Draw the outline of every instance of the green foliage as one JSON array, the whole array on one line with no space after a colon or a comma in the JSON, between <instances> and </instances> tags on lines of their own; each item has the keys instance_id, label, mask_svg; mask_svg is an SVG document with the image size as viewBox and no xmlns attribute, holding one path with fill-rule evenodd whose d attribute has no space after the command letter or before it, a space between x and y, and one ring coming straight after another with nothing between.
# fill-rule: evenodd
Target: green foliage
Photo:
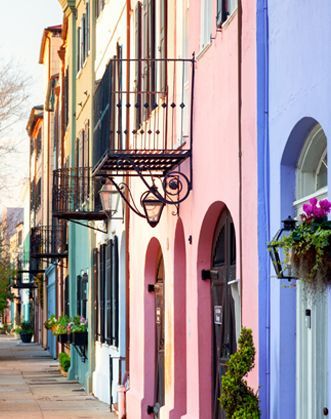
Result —
<instances>
[{"instance_id":1,"label":"green foliage","mask_svg":"<svg viewBox=\"0 0 331 419\"><path fill-rule=\"evenodd\" d=\"M78 316L74 316L69 324L69 326L71 333L87 332L87 321L85 318Z\"/></svg>"},{"instance_id":2,"label":"green foliage","mask_svg":"<svg viewBox=\"0 0 331 419\"><path fill-rule=\"evenodd\" d=\"M15 333L20 333L33 334L34 330L33 329L33 325L29 322L22 322L21 324L14 329Z\"/></svg>"},{"instance_id":3,"label":"green foliage","mask_svg":"<svg viewBox=\"0 0 331 419\"><path fill-rule=\"evenodd\" d=\"M68 332L68 325L70 321L70 320L69 316L65 315L62 316L61 315L57 321L56 321L52 327L52 333L57 336L58 335L67 334Z\"/></svg>"},{"instance_id":4,"label":"green foliage","mask_svg":"<svg viewBox=\"0 0 331 419\"><path fill-rule=\"evenodd\" d=\"M61 367L66 373L69 370L70 366L70 357L67 353L63 352L62 352L60 353L59 354L59 362L61 366Z\"/></svg>"},{"instance_id":5,"label":"green foliage","mask_svg":"<svg viewBox=\"0 0 331 419\"><path fill-rule=\"evenodd\" d=\"M283 249L286 255L287 263L292 263L300 277L308 283L313 283L317 276L322 278L328 274L327 270L328 268L325 263L325 256L331 242L331 221L320 219L314 219L310 222L304 222L298 225L289 235L284 237L277 241L271 242L272 245L276 245Z\"/></svg>"},{"instance_id":6,"label":"green foliage","mask_svg":"<svg viewBox=\"0 0 331 419\"><path fill-rule=\"evenodd\" d=\"M44 323L45 328L48 330L52 329L52 327L53 327L57 324L57 320L55 315L53 313Z\"/></svg>"},{"instance_id":7,"label":"green foliage","mask_svg":"<svg viewBox=\"0 0 331 419\"><path fill-rule=\"evenodd\" d=\"M257 394L248 386L247 381L243 379L254 366L255 351L251 329L242 328L238 344L238 351L230 356L227 366L227 370L222 379L222 388L220 401L228 419L259 419L260 415L259 404Z\"/></svg>"}]
</instances>

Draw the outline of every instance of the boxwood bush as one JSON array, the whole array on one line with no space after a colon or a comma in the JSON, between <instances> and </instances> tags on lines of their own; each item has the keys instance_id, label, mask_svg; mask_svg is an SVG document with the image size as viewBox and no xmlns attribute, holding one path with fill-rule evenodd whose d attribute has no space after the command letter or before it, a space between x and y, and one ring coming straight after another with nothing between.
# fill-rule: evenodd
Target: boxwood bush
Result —
<instances>
[{"instance_id":1,"label":"boxwood bush","mask_svg":"<svg viewBox=\"0 0 331 419\"><path fill-rule=\"evenodd\" d=\"M59 362L63 370L66 372L69 370L70 366L70 357L67 353L63 352L59 353Z\"/></svg>"}]
</instances>

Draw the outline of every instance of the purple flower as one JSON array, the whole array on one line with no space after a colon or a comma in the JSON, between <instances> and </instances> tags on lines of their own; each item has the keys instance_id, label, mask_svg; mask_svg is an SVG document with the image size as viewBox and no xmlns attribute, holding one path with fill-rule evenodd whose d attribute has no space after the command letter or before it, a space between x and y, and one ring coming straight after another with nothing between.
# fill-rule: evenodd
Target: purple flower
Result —
<instances>
[{"instance_id":1,"label":"purple flower","mask_svg":"<svg viewBox=\"0 0 331 419\"><path fill-rule=\"evenodd\" d=\"M312 215L313 215L313 206L309 204L304 204L303 207L304 212L305 212L308 217Z\"/></svg>"},{"instance_id":2,"label":"purple flower","mask_svg":"<svg viewBox=\"0 0 331 419\"><path fill-rule=\"evenodd\" d=\"M320 206L325 212L327 215L330 212L331 208L331 202L327 200L329 199L323 199L325 200L320 200L319 204Z\"/></svg>"},{"instance_id":3,"label":"purple flower","mask_svg":"<svg viewBox=\"0 0 331 419\"><path fill-rule=\"evenodd\" d=\"M317 202L317 198L311 198L309 201L312 206L316 206L318 201Z\"/></svg>"},{"instance_id":4,"label":"purple flower","mask_svg":"<svg viewBox=\"0 0 331 419\"><path fill-rule=\"evenodd\" d=\"M326 213L325 212L322 208L316 206L314 207L313 208L313 216L317 218L321 218L325 217Z\"/></svg>"}]
</instances>

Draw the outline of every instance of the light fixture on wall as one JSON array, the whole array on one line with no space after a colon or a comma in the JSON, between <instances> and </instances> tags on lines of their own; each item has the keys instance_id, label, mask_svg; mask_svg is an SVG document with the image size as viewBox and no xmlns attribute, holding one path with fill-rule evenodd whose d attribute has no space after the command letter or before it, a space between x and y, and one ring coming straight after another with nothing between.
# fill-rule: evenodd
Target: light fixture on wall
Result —
<instances>
[{"instance_id":1,"label":"light fixture on wall","mask_svg":"<svg viewBox=\"0 0 331 419\"><path fill-rule=\"evenodd\" d=\"M120 195L116 189L115 189L111 183L104 183L102 187L99 192L99 194L103 211L106 213L108 218L114 218L114 216L118 216L119 214L119 209Z\"/></svg>"},{"instance_id":2,"label":"light fixture on wall","mask_svg":"<svg viewBox=\"0 0 331 419\"><path fill-rule=\"evenodd\" d=\"M117 184L111 177L110 179L111 183L104 183L104 184L99 192L102 206L104 211L112 215L108 218L114 219L113 215L117 211L114 207L114 202L118 207L118 201L121 196L131 210L139 216L146 219L148 223L151 227L155 227L159 222L165 205L167 201L158 190L157 186L154 184L147 189L140 197L140 203L141 209L138 208L133 199L132 194L127 184L123 182Z\"/></svg>"},{"instance_id":3,"label":"light fixture on wall","mask_svg":"<svg viewBox=\"0 0 331 419\"><path fill-rule=\"evenodd\" d=\"M291 233L295 229L297 221L290 216L286 219L282 220L283 226L276 234L272 240L268 245L268 249L272 263L276 272L277 278L282 279L292 280L297 278L294 273L291 261L284 251L277 243L283 238Z\"/></svg>"}]
</instances>

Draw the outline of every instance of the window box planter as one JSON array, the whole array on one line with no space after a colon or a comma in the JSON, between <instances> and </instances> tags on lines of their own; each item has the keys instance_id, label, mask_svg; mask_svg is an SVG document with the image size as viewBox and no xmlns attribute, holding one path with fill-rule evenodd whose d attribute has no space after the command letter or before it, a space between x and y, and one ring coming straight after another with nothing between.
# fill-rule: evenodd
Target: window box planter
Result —
<instances>
[{"instance_id":1,"label":"window box planter","mask_svg":"<svg viewBox=\"0 0 331 419\"><path fill-rule=\"evenodd\" d=\"M66 334L59 334L58 336L57 334L57 339L59 343L63 344L70 343L70 335Z\"/></svg>"},{"instance_id":2,"label":"window box planter","mask_svg":"<svg viewBox=\"0 0 331 419\"><path fill-rule=\"evenodd\" d=\"M71 333L71 343L77 346L86 346L87 344L88 339L88 335L86 331L84 332L79 332Z\"/></svg>"},{"instance_id":3,"label":"window box planter","mask_svg":"<svg viewBox=\"0 0 331 419\"><path fill-rule=\"evenodd\" d=\"M22 343L31 343L32 338L33 334L34 333L28 333L22 332L21 331L20 336Z\"/></svg>"}]
</instances>

